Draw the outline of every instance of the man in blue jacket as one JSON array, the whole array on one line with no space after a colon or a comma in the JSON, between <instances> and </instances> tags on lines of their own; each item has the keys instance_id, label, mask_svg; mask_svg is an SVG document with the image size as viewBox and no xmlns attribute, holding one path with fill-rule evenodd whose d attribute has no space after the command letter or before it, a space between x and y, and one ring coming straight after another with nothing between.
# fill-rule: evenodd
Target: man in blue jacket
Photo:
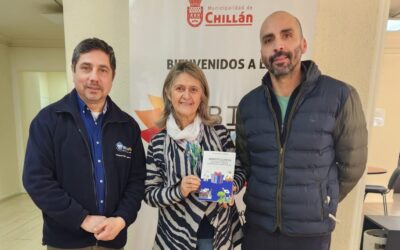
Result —
<instances>
[{"instance_id":1,"label":"man in blue jacket","mask_svg":"<svg viewBox=\"0 0 400 250\"><path fill-rule=\"evenodd\" d=\"M301 61L302 54L307 50L307 44L302 32L299 20L287 12L278 11L266 18L260 30L261 52L262 60L268 70L263 79L261 85L244 96L239 105L237 113L237 152L241 168L247 172L246 177L241 180L236 180L240 187L246 178L248 183L244 199L246 206L246 224L244 230L245 236L242 249L283 250L326 250L330 248L331 234L335 226L335 216L338 204L354 187L364 172L367 156L367 136L366 123L359 96L354 88L345 83L322 74L315 63L311 61Z\"/></svg>"},{"instance_id":2,"label":"man in blue jacket","mask_svg":"<svg viewBox=\"0 0 400 250\"><path fill-rule=\"evenodd\" d=\"M135 120L119 108L108 95L111 89L116 69L116 62L113 48L101 39L93 38L84 40L78 44L73 53L72 62L73 78L75 89L57 102L42 109L31 123L24 166L23 179L24 186L34 202L42 211L44 220L43 233L43 243L50 249L122 249L127 241L127 227L134 222L141 205L144 194L145 166L145 157L139 127Z\"/></svg>"}]
</instances>

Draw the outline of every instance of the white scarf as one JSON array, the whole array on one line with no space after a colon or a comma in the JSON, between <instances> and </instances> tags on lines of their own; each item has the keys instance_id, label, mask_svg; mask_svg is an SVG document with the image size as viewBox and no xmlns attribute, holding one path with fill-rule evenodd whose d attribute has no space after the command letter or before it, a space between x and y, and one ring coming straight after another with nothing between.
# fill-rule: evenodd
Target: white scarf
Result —
<instances>
[{"instance_id":1,"label":"white scarf","mask_svg":"<svg viewBox=\"0 0 400 250\"><path fill-rule=\"evenodd\" d=\"M180 129L175 120L175 119L172 114L170 114L167 120L166 127L167 132L170 137L176 141L184 140L187 141L192 142L198 139L201 129L201 122L202 124L201 118L197 115L192 123L187 126L182 130Z\"/></svg>"}]
</instances>

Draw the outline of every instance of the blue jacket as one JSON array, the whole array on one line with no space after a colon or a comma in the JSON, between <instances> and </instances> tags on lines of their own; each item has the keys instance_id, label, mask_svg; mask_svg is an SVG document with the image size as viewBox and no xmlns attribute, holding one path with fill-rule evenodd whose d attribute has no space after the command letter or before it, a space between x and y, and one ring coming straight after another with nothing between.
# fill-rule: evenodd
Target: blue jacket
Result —
<instances>
[{"instance_id":1,"label":"blue jacket","mask_svg":"<svg viewBox=\"0 0 400 250\"><path fill-rule=\"evenodd\" d=\"M119 109L108 96L108 108L104 118L102 130L103 146L103 157L106 180L105 217L122 217L127 225L113 241L97 241L93 234L87 232L79 227L87 215L98 215L98 209L95 192L94 173L92 164L90 147L87 141L86 129L80 116L77 101L77 94L75 90L57 102L41 110L31 123L24 165L23 182L25 188L36 205L42 210L44 219L43 238L43 244L61 248L79 248L96 245L112 248L122 248L126 242L128 225L134 222L141 205L144 194L145 166L145 156L138 125L133 118Z\"/></svg>"},{"instance_id":2,"label":"blue jacket","mask_svg":"<svg viewBox=\"0 0 400 250\"><path fill-rule=\"evenodd\" d=\"M237 113L237 151L241 167L247 170L248 184L244 199L246 206L246 223L255 224L270 232L278 229L286 235L313 236L329 234L335 228L335 222L332 218L336 213L339 200L343 199L355 185L364 172L367 156L367 135L366 124L360 100L354 88L342 82L321 74L315 63L306 60L302 65L302 82L290 98L285 120L280 120L280 110L271 87L271 80L268 72L264 78L262 85L247 94L240 102Z\"/></svg>"}]
</instances>

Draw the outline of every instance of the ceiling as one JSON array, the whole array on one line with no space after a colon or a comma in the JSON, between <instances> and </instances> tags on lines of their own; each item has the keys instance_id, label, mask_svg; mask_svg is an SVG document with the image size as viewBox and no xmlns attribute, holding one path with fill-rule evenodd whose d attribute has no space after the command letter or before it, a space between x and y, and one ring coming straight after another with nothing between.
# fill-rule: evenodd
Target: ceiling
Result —
<instances>
[{"instance_id":1,"label":"ceiling","mask_svg":"<svg viewBox=\"0 0 400 250\"><path fill-rule=\"evenodd\" d=\"M64 34L62 20L62 0L0 0L0 43L4 43L14 47L56 47L60 48L64 47ZM396 15L396 19L400 19L400 0L391 0L390 13L390 17Z\"/></svg>"},{"instance_id":2,"label":"ceiling","mask_svg":"<svg viewBox=\"0 0 400 250\"><path fill-rule=\"evenodd\" d=\"M58 0L0 0L0 43L4 43L14 47L64 47L64 33L62 21L62 5L61 7L62 1Z\"/></svg>"},{"instance_id":3,"label":"ceiling","mask_svg":"<svg viewBox=\"0 0 400 250\"><path fill-rule=\"evenodd\" d=\"M390 8L389 13L389 17L392 18L400 19L400 0L391 0Z\"/></svg>"}]
</instances>

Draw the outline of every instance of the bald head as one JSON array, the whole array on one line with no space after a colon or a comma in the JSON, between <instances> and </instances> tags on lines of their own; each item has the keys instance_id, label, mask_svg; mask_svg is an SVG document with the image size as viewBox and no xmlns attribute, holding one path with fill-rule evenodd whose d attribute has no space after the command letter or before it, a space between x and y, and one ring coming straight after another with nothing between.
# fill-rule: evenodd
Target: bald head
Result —
<instances>
[{"instance_id":1,"label":"bald head","mask_svg":"<svg viewBox=\"0 0 400 250\"><path fill-rule=\"evenodd\" d=\"M290 24L295 24L294 26L297 30L298 33L299 31L300 36L303 37L303 34L301 24L297 17L294 16L288 12L284 11L276 11L269 15L264 21L261 27L260 31L260 35L262 35L262 31L269 26L275 25L278 21L280 23L284 22Z\"/></svg>"},{"instance_id":2,"label":"bald head","mask_svg":"<svg viewBox=\"0 0 400 250\"><path fill-rule=\"evenodd\" d=\"M307 46L307 42L303 36L301 26L299 20L288 12L282 11L277 11L268 16L263 23L260 30L261 54L261 59L271 74L277 78L285 77L291 74L300 75L300 64L302 55L306 52Z\"/></svg>"}]
</instances>

